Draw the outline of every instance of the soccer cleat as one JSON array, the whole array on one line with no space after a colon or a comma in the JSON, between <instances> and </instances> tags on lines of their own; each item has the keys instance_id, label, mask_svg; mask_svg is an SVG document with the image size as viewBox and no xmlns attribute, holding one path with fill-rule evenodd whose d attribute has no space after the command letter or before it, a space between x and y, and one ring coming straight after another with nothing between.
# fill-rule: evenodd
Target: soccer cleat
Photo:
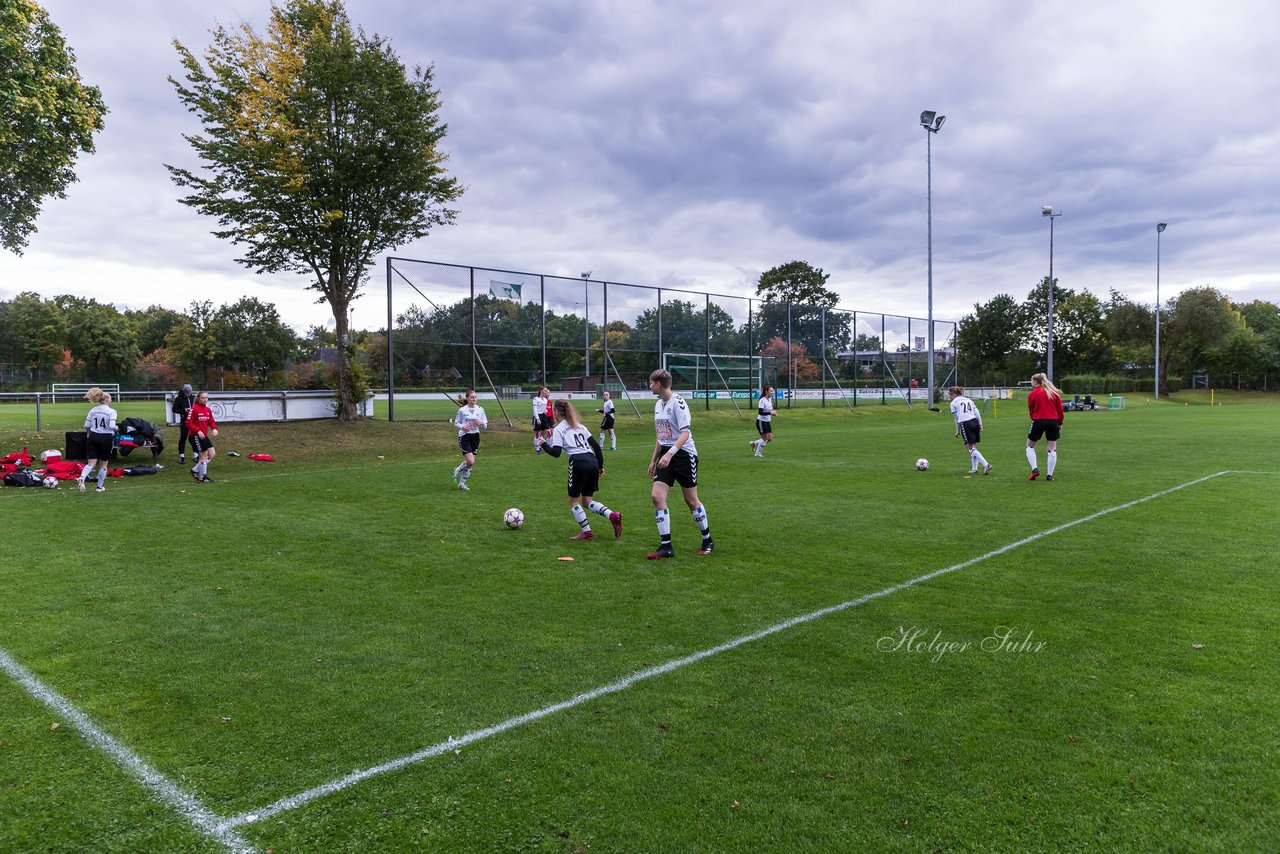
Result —
<instances>
[{"instance_id":1,"label":"soccer cleat","mask_svg":"<svg viewBox=\"0 0 1280 854\"><path fill-rule=\"evenodd\" d=\"M1047 475L1046 477L1046 481L1053 481L1054 479L1054 475Z\"/></svg>"},{"instance_id":2,"label":"soccer cleat","mask_svg":"<svg viewBox=\"0 0 1280 854\"><path fill-rule=\"evenodd\" d=\"M613 528L615 534L615 538L620 538L622 531L622 515L619 511L614 511L609 514L609 520Z\"/></svg>"},{"instance_id":3,"label":"soccer cleat","mask_svg":"<svg viewBox=\"0 0 1280 854\"><path fill-rule=\"evenodd\" d=\"M185 453L180 453L179 458L179 463L184 465L185 461Z\"/></svg>"},{"instance_id":4,"label":"soccer cleat","mask_svg":"<svg viewBox=\"0 0 1280 854\"><path fill-rule=\"evenodd\" d=\"M95 490L98 493L102 493L106 491L106 490L105 486L97 486Z\"/></svg>"},{"instance_id":5,"label":"soccer cleat","mask_svg":"<svg viewBox=\"0 0 1280 854\"><path fill-rule=\"evenodd\" d=\"M194 481L197 483L201 482L201 475L193 468L190 472L193 477Z\"/></svg>"},{"instance_id":6,"label":"soccer cleat","mask_svg":"<svg viewBox=\"0 0 1280 854\"><path fill-rule=\"evenodd\" d=\"M674 558L674 549L670 543L662 544L653 552L647 555L647 559L654 560L669 558Z\"/></svg>"},{"instance_id":7,"label":"soccer cleat","mask_svg":"<svg viewBox=\"0 0 1280 854\"><path fill-rule=\"evenodd\" d=\"M542 452L542 451L540 447L539 447L535 449L535 453L541 456Z\"/></svg>"},{"instance_id":8,"label":"soccer cleat","mask_svg":"<svg viewBox=\"0 0 1280 854\"><path fill-rule=\"evenodd\" d=\"M458 483L458 488L463 491L470 491L468 486L465 481Z\"/></svg>"},{"instance_id":9,"label":"soccer cleat","mask_svg":"<svg viewBox=\"0 0 1280 854\"><path fill-rule=\"evenodd\" d=\"M590 530L585 530L571 537L571 541L590 540L594 540L594 532Z\"/></svg>"},{"instance_id":10,"label":"soccer cleat","mask_svg":"<svg viewBox=\"0 0 1280 854\"><path fill-rule=\"evenodd\" d=\"M85 494L86 488L85 484L83 480L78 480L78 491Z\"/></svg>"},{"instance_id":11,"label":"soccer cleat","mask_svg":"<svg viewBox=\"0 0 1280 854\"><path fill-rule=\"evenodd\" d=\"M706 556L712 553L714 546L714 540L710 537L703 538L701 548L695 553L700 556Z\"/></svg>"},{"instance_id":12,"label":"soccer cleat","mask_svg":"<svg viewBox=\"0 0 1280 854\"><path fill-rule=\"evenodd\" d=\"M215 483L214 479L211 478L206 475L202 475L199 482L206 483Z\"/></svg>"},{"instance_id":13,"label":"soccer cleat","mask_svg":"<svg viewBox=\"0 0 1280 854\"><path fill-rule=\"evenodd\" d=\"M985 467L983 473L984 476L990 474L993 468L992 464L988 463Z\"/></svg>"},{"instance_id":14,"label":"soccer cleat","mask_svg":"<svg viewBox=\"0 0 1280 854\"><path fill-rule=\"evenodd\" d=\"M1038 468L1033 468L1028 480L1032 481L1036 480L1039 476L1040 472Z\"/></svg>"},{"instance_id":15,"label":"soccer cleat","mask_svg":"<svg viewBox=\"0 0 1280 854\"><path fill-rule=\"evenodd\" d=\"M969 475L973 475L978 473L978 469L971 469L968 473Z\"/></svg>"}]
</instances>

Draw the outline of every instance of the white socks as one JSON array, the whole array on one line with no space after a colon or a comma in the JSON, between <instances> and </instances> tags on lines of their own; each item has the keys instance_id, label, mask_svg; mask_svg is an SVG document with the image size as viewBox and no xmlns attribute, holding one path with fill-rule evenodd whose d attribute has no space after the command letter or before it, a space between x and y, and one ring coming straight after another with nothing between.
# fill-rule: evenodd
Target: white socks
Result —
<instances>
[{"instance_id":1,"label":"white socks","mask_svg":"<svg viewBox=\"0 0 1280 854\"><path fill-rule=\"evenodd\" d=\"M1052 476L1055 470L1057 461L1057 454L1056 450L1049 450L1047 453L1047 475Z\"/></svg>"},{"instance_id":2,"label":"white socks","mask_svg":"<svg viewBox=\"0 0 1280 854\"><path fill-rule=\"evenodd\" d=\"M1029 464L1032 469L1038 469L1038 466L1035 449L1029 446L1026 450L1026 456Z\"/></svg>"}]
</instances>

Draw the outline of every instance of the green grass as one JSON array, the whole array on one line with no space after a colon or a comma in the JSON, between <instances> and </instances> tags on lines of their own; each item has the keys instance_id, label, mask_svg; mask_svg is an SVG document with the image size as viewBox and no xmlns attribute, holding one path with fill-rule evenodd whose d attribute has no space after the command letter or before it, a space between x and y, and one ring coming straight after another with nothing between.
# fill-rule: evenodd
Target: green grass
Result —
<instances>
[{"instance_id":1,"label":"green grass","mask_svg":"<svg viewBox=\"0 0 1280 854\"><path fill-rule=\"evenodd\" d=\"M0 490L0 507L15 537L0 571L0 648L219 816L233 816L759 630L981 556L1026 537L1226 469L1271 473L1223 475L1099 517L920 584L787 630L239 828L260 851L433 851L1274 850L1279 847L1280 591L1274 580L1274 518L1280 495L1275 398L1216 393L1152 403L1131 395L1127 411L1068 414L1057 481L1027 483L1022 405L1001 403L983 436L992 476L965 478L968 460L945 414L878 406L783 411L765 460L751 458L752 422L724 409L693 411L704 499L718 546L711 559L693 556L698 537L683 505L672 507L676 560L645 561L656 540L644 470L653 441L648 423L625 417L598 497L626 515L624 538L571 544L562 462L532 455L525 422L486 434L469 495L451 487L454 437L444 424L235 424L222 432L212 486L195 487L172 458L159 476L112 480L105 495L14 489ZM0 848L7 850L220 850L11 679L0 676ZM877 649L877 642L910 631L972 646L945 654ZM1044 647L1000 654L978 648L1003 625ZM60 447L60 432L0 431L5 447ZM526 511L525 528L508 532L500 518L509 505ZM274 465L224 456L227 450L272 452Z\"/></svg>"}]
</instances>

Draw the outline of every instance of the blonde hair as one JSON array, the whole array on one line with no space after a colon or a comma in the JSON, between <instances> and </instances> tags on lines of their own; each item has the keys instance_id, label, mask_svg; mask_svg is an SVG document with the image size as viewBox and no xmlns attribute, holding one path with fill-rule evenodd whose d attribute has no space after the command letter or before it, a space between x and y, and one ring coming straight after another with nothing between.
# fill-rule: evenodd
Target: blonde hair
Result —
<instances>
[{"instance_id":1,"label":"blonde hair","mask_svg":"<svg viewBox=\"0 0 1280 854\"><path fill-rule=\"evenodd\" d=\"M468 396L476 393L474 389L468 389L454 399L459 407L466 406Z\"/></svg>"},{"instance_id":2,"label":"blonde hair","mask_svg":"<svg viewBox=\"0 0 1280 854\"><path fill-rule=\"evenodd\" d=\"M85 399L97 405L101 404L106 400L110 399L110 394L99 387L95 386L87 391L85 395Z\"/></svg>"},{"instance_id":3,"label":"blonde hair","mask_svg":"<svg viewBox=\"0 0 1280 854\"><path fill-rule=\"evenodd\" d=\"M568 400L556 400L553 405L554 410L558 415L569 423L571 427L576 428L581 424L580 416L574 407Z\"/></svg>"},{"instance_id":4,"label":"blonde hair","mask_svg":"<svg viewBox=\"0 0 1280 854\"><path fill-rule=\"evenodd\" d=\"M1061 398L1061 391L1050 381L1045 373L1037 373L1032 375L1031 380L1034 385L1043 388L1048 394Z\"/></svg>"},{"instance_id":5,"label":"blonde hair","mask_svg":"<svg viewBox=\"0 0 1280 854\"><path fill-rule=\"evenodd\" d=\"M964 388L957 385L949 388L948 391L952 396L962 396L964 393Z\"/></svg>"}]
</instances>

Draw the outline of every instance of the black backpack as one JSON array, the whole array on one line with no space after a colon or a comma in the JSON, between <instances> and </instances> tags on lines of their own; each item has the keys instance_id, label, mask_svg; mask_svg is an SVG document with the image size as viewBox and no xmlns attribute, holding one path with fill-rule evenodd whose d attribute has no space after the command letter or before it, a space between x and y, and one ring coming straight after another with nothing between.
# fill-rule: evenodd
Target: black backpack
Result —
<instances>
[{"instance_id":1,"label":"black backpack","mask_svg":"<svg viewBox=\"0 0 1280 854\"><path fill-rule=\"evenodd\" d=\"M5 475L4 480L5 486L34 487L42 486L42 479L36 472L29 469L20 469Z\"/></svg>"}]
</instances>

